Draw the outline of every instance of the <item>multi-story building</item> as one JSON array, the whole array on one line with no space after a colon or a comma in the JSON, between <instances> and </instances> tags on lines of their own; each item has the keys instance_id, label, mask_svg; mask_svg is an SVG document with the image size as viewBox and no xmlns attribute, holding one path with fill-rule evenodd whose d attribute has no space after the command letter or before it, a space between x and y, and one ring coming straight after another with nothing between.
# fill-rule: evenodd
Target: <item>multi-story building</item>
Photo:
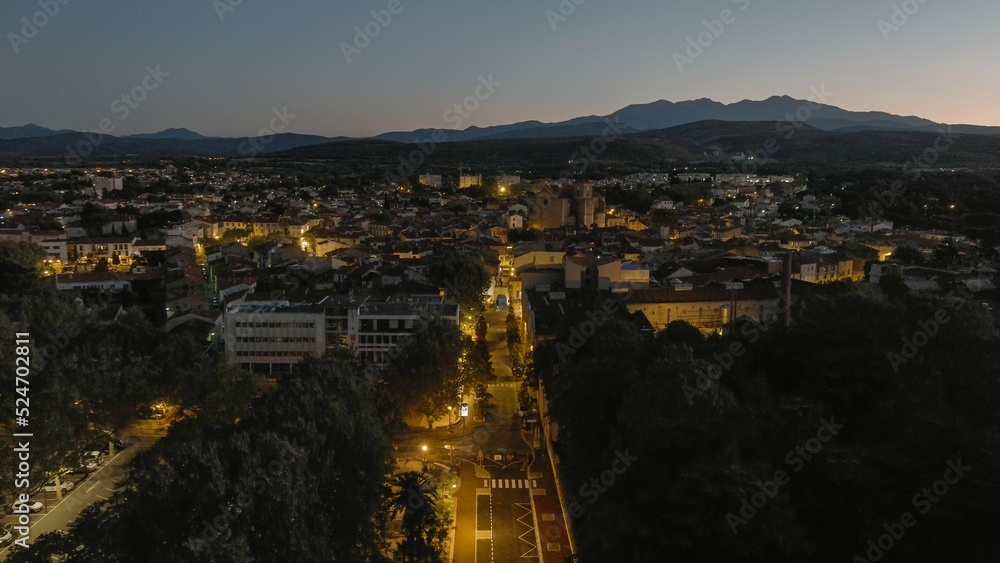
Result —
<instances>
[{"instance_id":1,"label":"multi-story building","mask_svg":"<svg viewBox=\"0 0 1000 563\"><path fill-rule=\"evenodd\" d=\"M405 343L424 319L433 318L444 318L458 325L460 321L460 309L457 304L444 302L441 296L415 296L403 299L395 299L384 302L365 302L352 311L349 326L351 347L359 356L379 366L386 365L392 358L393 351Z\"/></svg>"},{"instance_id":2,"label":"multi-story building","mask_svg":"<svg viewBox=\"0 0 1000 563\"><path fill-rule=\"evenodd\" d=\"M227 362L250 369L266 366L269 372L273 373L276 366L280 369L291 371L291 366L308 356L319 357L326 352L326 320L322 309L309 305L292 305L285 301L235 303L226 310L223 321Z\"/></svg>"},{"instance_id":3,"label":"multi-story building","mask_svg":"<svg viewBox=\"0 0 1000 563\"><path fill-rule=\"evenodd\" d=\"M512 175L501 175L498 179L498 187L504 189L508 189L514 186L521 184L521 180L520 176Z\"/></svg>"},{"instance_id":4,"label":"multi-story building","mask_svg":"<svg viewBox=\"0 0 1000 563\"><path fill-rule=\"evenodd\" d=\"M79 238L68 241L68 251L69 259L73 261L98 261L103 258L110 261L117 258L120 264L126 265L130 263L133 255L133 246L138 239L134 237L123 237L121 238Z\"/></svg>"},{"instance_id":5,"label":"multi-story building","mask_svg":"<svg viewBox=\"0 0 1000 563\"><path fill-rule=\"evenodd\" d=\"M94 190L100 198L104 193L123 189L123 178L118 178L98 177L92 176L91 178Z\"/></svg>"},{"instance_id":6,"label":"multi-story building","mask_svg":"<svg viewBox=\"0 0 1000 563\"><path fill-rule=\"evenodd\" d=\"M441 317L459 325L460 311L458 304L447 303L438 295L405 297L376 302L347 295L326 296L316 303L292 304L286 301L242 302L231 305L224 314L223 329L227 361L250 369L287 370L307 356L321 357L328 349L345 348L376 365L384 365L392 358L393 350L404 344L424 319Z\"/></svg>"},{"instance_id":7,"label":"multi-story building","mask_svg":"<svg viewBox=\"0 0 1000 563\"><path fill-rule=\"evenodd\" d=\"M429 187L438 188L442 188L442 176L434 174L419 175L419 182L424 185Z\"/></svg>"},{"instance_id":8,"label":"multi-story building","mask_svg":"<svg viewBox=\"0 0 1000 563\"><path fill-rule=\"evenodd\" d=\"M482 175L464 175L464 174L459 177L459 188L463 189L468 188L474 186L482 186Z\"/></svg>"}]
</instances>

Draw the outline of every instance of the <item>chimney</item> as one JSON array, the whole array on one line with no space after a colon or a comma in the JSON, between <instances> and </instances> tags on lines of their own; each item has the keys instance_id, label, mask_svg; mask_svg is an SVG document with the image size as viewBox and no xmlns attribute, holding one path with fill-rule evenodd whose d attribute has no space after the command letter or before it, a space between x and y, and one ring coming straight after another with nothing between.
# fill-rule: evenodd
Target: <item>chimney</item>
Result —
<instances>
[{"instance_id":1,"label":"chimney","mask_svg":"<svg viewBox=\"0 0 1000 563\"><path fill-rule=\"evenodd\" d=\"M791 251L784 256L783 275L783 280L785 296L784 324L786 328L791 326L791 298L792 264L792 258Z\"/></svg>"}]
</instances>

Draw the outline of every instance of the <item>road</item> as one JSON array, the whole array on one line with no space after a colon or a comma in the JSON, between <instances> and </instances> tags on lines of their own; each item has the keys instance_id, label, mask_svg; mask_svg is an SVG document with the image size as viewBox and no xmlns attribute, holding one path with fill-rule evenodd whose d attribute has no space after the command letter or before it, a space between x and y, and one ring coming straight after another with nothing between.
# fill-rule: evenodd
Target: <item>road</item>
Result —
<instances>
[{"instance_id":1,"label":"road","mask_svg":"<svg viewBox=\"0 0 1000 563\"><path fill-rule=\"evenodd\" d=\"M59 499L57 493L43 491L31 497L33 501L41 501L44 505L43 511L31 515L29 538L29 544L43 534L66 529L77 517L83 509L96 502L106 500L114 493L121 478L125 475L127 465L135 455L148 448L166 432L167 422L141 421L130 428L127 434L123 433L122 438L126 443L126 448L118 452L95 471L87 475L66 475L66 479L74 482L74 488ZM0 549L0 561L6 560L11 548ZM16 517L11 514L0 520L2 524L13 523Z\"/></svg>"},{"instance_id":2,"label":"road","mask_svg":"<svg viewBox=\"0 0 1000 563\"><path fill-rule=\"evenodd\" d=\"M505 337L505 312L486 312L489 328L487 340L497 380L489 386L491 409L483 426L472 433L452 441L463 458L459 476L462 484L458 497L455 563L539 561L539 552L531 499L533 485L527 470L534 451L522 437L518 398L519 381L513 379Z\"/></svg>"}]
</instances>

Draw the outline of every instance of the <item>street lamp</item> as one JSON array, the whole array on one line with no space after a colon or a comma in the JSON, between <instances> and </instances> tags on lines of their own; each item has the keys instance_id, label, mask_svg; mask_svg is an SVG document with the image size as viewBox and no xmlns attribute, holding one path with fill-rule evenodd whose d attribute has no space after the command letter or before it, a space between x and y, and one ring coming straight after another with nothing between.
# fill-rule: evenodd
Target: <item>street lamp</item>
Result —
<instances>
[{"instance_id":1,"label":"street lamp","mask_svg":"<svg viewBox=\"0 0 1000 563\"><path fill-rule=\"evenodd\" d=\"M427 459L427 455L426 453L428 449L427 445L423 445L422 447L423 455L423 462L426 463Z\"/></svg>"}]
</instances>

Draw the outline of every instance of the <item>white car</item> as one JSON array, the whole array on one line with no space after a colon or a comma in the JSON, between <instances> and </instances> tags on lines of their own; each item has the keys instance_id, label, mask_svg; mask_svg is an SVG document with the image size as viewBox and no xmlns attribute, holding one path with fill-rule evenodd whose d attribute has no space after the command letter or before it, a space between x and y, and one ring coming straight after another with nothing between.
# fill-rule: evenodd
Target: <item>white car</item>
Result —
<instances>
[{"instance_id":1,"label":"white car","mask_svg":"<svg viewBox=\"0 0 1000 563\"><path fill-rule=\"evenodd\" d=\"M41 511L44 507L43 503L39 501L29 501L29 502L23 504L27 505L27 506L30 513L36 513ZM22 503L16 500L12 504L12 509L16 511Z\"/></svg>"},{"instance_id":2,"label":"white car","mask_svg":"<svg viewBox=\"0 0 1000 563\"><path fill-rule=\"evenodd\" d=\"M74 482L66 480L61 480L60 485L60 489L65 493L71 491L74 487ZM52 480L45 484L44 489L47 492L56 492L56 487L55 480Z\"/></svg>"},{"instance_id":3,"label":"white car","mask_svg":"<svg viewBox=\"0 0 1000 563\"><path fill-rule=\"evenodd\" d=\"M12 524L5 524L0 531L0 548L4 548L11 544L14 538L12 531Z\"/></svg>"}]
</instances>

